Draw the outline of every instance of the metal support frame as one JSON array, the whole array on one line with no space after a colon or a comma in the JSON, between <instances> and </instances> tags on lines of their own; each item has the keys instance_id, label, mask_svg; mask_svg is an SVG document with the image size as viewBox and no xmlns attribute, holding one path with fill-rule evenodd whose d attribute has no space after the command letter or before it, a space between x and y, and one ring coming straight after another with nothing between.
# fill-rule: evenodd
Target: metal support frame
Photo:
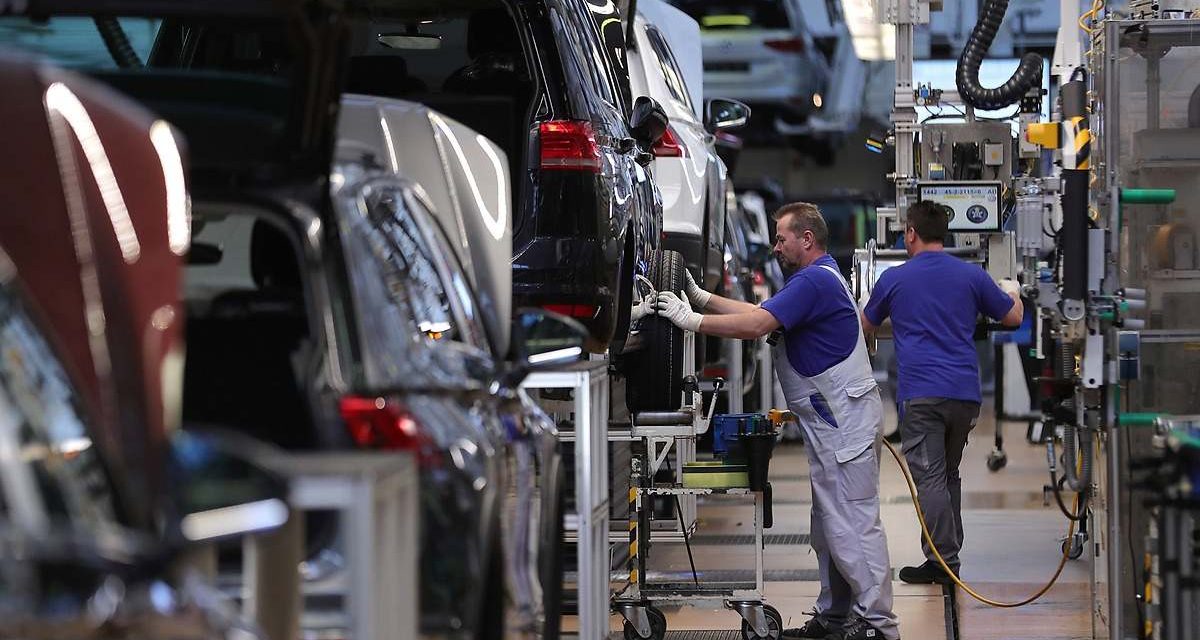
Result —
<instances>
[{"instance_id":1,"label":"metal support frame","mask_svg":"<svg viewBox=\"0 0 1200 640\"><path fill-rule=\"evenodd\" d=\"M256 458L257 463L289 479L289 503L295 511L336 510L342 513L341 525L346 559L346 614L350 635L356 640L417 639L418 606L419 492L416 463L411 453L402 452L356 452L352 453L272 454ZM303 527L299 518L269 539L248 538L245 543L243 601L246 610L272 638L297 637L300 607L279 606L279 584L294 580L287 589L294 589L293 602L300 602L298 567L303 558Z\"/></svg>"},{"instance_id":2,"label":"metal support frame","mask_svg":"<svg viewBox=\"0 0 1200 640\"><path fill-rule=\"evenodd\" d=\"M573 389L575 432L559 434L564 441L573 441L575 452L575 489L578 520L578 540L577 544L579 640L606 640L608 635L609 591L609 512L608 451L609 384L608 363L605 358L577 363L559 370L536 372L527 377L521 387L528 389Z\"/></svg>"},{"instance_id":3,"label":"metal support frame","mask_svg":"<svg viewBox=\"0 0 1200 640\"><path fill-rule=\"evenodd\" d=\"M914 25L929 23L929 3L925 0L888 0L883 11L883 21L896 25L894 106L891 117L894 133L896 161L895 172L891 177L896 184L896 209L899 222L905 221L908 204L908 194L917 179L913 149L915 138L921 127L917 119L913 82L914 45L913 41Z\"/></svg>"}]
</instances>

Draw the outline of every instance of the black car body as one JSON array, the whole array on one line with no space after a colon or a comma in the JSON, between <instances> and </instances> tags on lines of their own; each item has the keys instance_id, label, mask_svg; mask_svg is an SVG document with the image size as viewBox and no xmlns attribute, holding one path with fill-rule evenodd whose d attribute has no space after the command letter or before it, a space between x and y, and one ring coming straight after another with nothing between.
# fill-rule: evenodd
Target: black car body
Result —
<instances>
[{"instance_id":1,"label":"black car body","mask_svg":"<svg viewBox=\"0 0 1200 640\"><path fill-rule=\"evenodd\" d=\"M473 0L438 6L412 0L376 3L371 22L356 26L347 89L357 93L406 99L428 105L496 141L510 158L513 180L513 285L515 306L541 306L581 320L591 332L590 348L598 352L611 347L616 354L638 346L630 340L629 311L634 300L649 291L638 288L636 275L649 275L652 252L658 247L662 225L661 201L643 162L651 161L645 153L657 138L647 140L636 125L625 63L624 33L614 3L589 0Z\"/></svg>"},{"instance_id":2,"label":"black car body","mask_svg":"<svg viewBox=\"0 0 1200 640\"><path fill-rule=\"evenodd\" d=\"M119 6L130 18L117 23L103 19L109 41L128 46L131 35L151 33L141 47L113 46L110 68L89 70L92 76L150 107L181 130L192 149L192 243L185 272L186 356L182 413L185 428L223 427L293 450L365 447L413 451L418 459L421 485L421 630L428 636L466 638L502 630L505 571L499 536L504 447L509 440L502 421L513 401L498 393L502 380L469 291L454 285L455 269L416 187L367 159L333 165L333 150L350 14L329 3L306 1L216 1L197 5L161 0L130 1ZM35 28L42 37L65 23L84 32L86 45L107 51L89 12L97 7L66 0L30 3L27 10L43 19ZM308 549L338 548L336 518L317 513L308 519Z\"/></svg>"}]
</instances>

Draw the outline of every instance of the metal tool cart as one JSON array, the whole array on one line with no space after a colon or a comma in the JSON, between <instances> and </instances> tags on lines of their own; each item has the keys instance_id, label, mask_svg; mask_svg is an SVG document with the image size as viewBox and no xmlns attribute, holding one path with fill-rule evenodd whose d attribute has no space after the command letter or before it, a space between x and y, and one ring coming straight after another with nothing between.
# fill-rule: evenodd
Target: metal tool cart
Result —
<instances>
[{"instance_id":1,"label":"metal tool cart","mask_svg":"<svg viewBox=\"0 0 1200 640\"><path fill-rule=\"evenodd\" d=\"M686 379L682 410L673 412L644 412L634 416L631 435L645 443L644 453L635 457L628 497L630 503L628 582L612 598L612 608L625 619L624 635L627 640L662 640L666 632L666 618L654 603L682 603L695 606L719 602L742 617L742 636L747 640L779 640L782 630L782 618L778 610L764 602L764 528L770 526L770 488L766 481L766 464L751 470L756 465L731 466L715 469L716 474L705 474L703 468L696 469L697 486L689 486L688 474L679 474L683 480L669 484L655 484L654 479L674 446L694 447L695 437L705 434L713 420L716 398L723 386L723 380L712 381L710 399L705 412L701 384L694 375ZM646 559L652 544L674 542L653 534L650 524L653 496L671 496L675 501L681 524L685 522L679 498L716 494L746 496L754 502L755 578L753 582L702 583L697 576L689 542L691 527L681 526L682 540L687 546L693 572L693 583L651 583L646 581ZM767 459L777 431L772 428L766 432L753 435L764 437ZM785 418L785 412L771 412L775 424Z\"/></svg>"}]
</instances>

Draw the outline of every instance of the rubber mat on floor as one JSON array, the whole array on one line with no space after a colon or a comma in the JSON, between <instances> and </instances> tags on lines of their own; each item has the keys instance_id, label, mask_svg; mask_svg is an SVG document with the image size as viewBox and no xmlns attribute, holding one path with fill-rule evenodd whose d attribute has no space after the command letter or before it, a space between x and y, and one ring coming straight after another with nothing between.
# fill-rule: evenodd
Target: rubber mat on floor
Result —
<instances>
[{"instance_id":1,"label":"rubber mat on floor","mask_svg":"<svg viewBox=\"0 0 1200 640\"><path fill-rule=\"evenodd\" d=\"M693 545L719 545L723 546L734 545L753 545L755 537L751 534L701 534L692 536L690 540ZM764 541L766 545L779 546L806 545L810 544L810 534L764 534Z\"/></svg>"},{"instance_id":2,"label":"rubber mat on floor","mask_svg":"<svg viewBox=\"0 0 1200 640\"><path fill-rule=\"evenodd\" d=\"M740 631L734 630L688 630L672 631L668 630L665 636L664 640L741 640L741 635ZM609 636L610 640L624 640L623 634L619 633L614 633Z\"/></svg>"},{"instance_id":3,"label":"rubber mat on floor","mask_svg":"<svg viewBox=\"0 0 1200 640\"><path fill-rule=\"evenodd\" d=\"M754 580L754 569L730 569L728 570L698 570L698 578L702 583L709 582L721 584L738 583L749 583L752 587ZM781 582L820 581L819 572L815 569L782 569L778 570L766 569L763 574L766 582ZM673 583L685 585L691 583L693 574L687 569L680 571L648 571L647 576L647 583Z\"/></svg>"}]
</instances>

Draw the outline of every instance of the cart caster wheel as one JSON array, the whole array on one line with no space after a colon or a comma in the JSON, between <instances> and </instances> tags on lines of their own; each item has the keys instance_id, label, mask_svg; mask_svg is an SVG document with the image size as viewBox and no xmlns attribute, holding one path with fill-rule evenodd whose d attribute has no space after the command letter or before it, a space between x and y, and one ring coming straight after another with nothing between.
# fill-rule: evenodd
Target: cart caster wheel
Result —
<instances>
[{"instance_id":1,"label":"cart caster wheel","mask_svg":"<svg viewBox=\"0 0 1200 640\"><path fill-rule=\"evenodd\" d=\"M763 605L764 614L766 615L768 626L768 636L758 636L753 627L748 621L743 620L741 628L741 633L743 640L780 640L783 627L782 617L779 611L771 605Z\"/></svg>"},{"instance_id":2,"label":"cart caster wheel","mask_svg":"<svg viewBox=\"0 0 1200 640\"><path fill-rule=\"evenodd\" d=\"M1062 546L1062 552L1066 554L1069 559L1076 560L1082 557L1084 549L1083 541L1073 538L1063 541Z\"/></svg>"},{"instance_id":3,"label":"cart caster wheel","mask_svg":"<svg viewBox=\"0 0 1200 640\"><path fill-rule=\"evenodd\" d=\"M988 454L986 465L988 469L993 472L1003 469L1007 464L1007 453L1001 450L994 450Z\"/></svg>"},{"instance_id":4,"label":"cart caster wheel","mask_svg":"<svg viewBox=\"0 0 1200 640\"><path fill-rule=\"evenodd\" d=\"M659 610L653 607L647 607L646 612L650 623L651 635L647 637L641 636L634 625L627 621L624 624L623 631L625 640L663 640L667 629L667 625L665 615Z\"/></svg>"}]
</instances>

